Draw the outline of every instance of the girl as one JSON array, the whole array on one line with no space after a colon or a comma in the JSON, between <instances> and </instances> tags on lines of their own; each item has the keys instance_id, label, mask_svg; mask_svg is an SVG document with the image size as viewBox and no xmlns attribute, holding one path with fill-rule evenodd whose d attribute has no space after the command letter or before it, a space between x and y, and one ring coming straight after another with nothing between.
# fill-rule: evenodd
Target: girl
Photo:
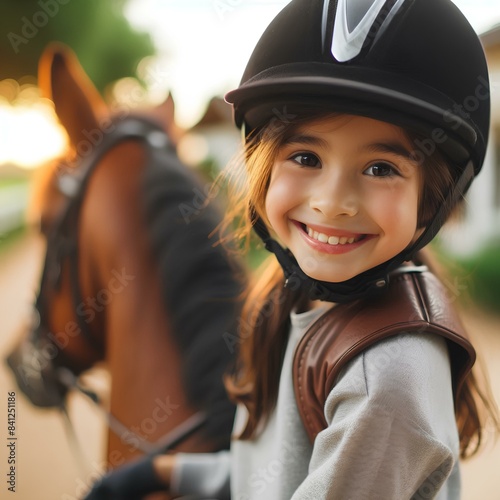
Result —
<instances>
[{"instance_id":1,"label":"girl","mask_svg":"<svg viewBox=\"0 0 500 500\"><path fill-rule=\"evenodd\" d=\"M183 454L148 457L102 479L88 499L107 491L107 498L134 498L158 489L199 498L266 499L460 499L459 458L475 453L481 441L482 417L478 402L491 409L469 373L475 356L442 286L423 264L422 248L432 240L481 168L487 145L490 105L487 66L477 35L450 0L292 0L270 25L255 48L239 87L225 97L234 107L236 124L245 132L246 191L238 203L248 215L247 220L275 256L249 294L237 336L230 337L241 346L239 361L227 383L228 391L239 404L231 451L210 455Z\"/></svg>"}]
</instances>

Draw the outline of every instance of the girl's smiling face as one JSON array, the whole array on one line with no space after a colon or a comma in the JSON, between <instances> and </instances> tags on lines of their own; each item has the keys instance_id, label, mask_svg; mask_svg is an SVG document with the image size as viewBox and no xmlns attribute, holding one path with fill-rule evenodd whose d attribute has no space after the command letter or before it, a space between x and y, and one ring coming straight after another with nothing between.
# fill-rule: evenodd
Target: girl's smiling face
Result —
<instances>
[{"instance_id":1,"label":"girl's smiling face","mask_svg":"<svg viewBox=\"0 0 500 500\"><path fill-rule=\"evenodd\" d=\"M298 128L280 148L272 169L265 205L268 220L281 242L290 249L304 272L314 279L331 282L345 281L390 259L407 247L417 237L417 215L421 183L418 164L411 159L412 145L402 129L390 124L361 116L341 115L312 121Z\"/></svg>"}]
</instances>

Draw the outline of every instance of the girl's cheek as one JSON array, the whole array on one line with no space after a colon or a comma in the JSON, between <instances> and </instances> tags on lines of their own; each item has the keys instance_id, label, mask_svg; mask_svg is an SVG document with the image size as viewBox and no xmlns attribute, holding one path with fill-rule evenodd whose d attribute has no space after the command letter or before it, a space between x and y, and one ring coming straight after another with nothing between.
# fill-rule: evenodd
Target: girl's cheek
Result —
<instances>
[{"instance_id":1,"label":"girl's cheek","mask_svg":"<svg viewBox=\"0 0 500 500\"><path fill-rule=\"evenodd\" d=\"M372 218L379 221L381 225L389 224L390 226L399 225L403 220L406 226L410 229L416 228L418 212L418 194L412 191L404 191L399 193L393 192L385 193L381 193L377 196L371 195L365 197L366 203L365 207Z\"/></svg>"},{"instance_id":2,"label":"girl's cheek","mask_svg":"<svg viewBox=\"0 0 500 500\"><path fill-rule=\"evenodd\" d=\"M297 192L298 187L290 176L282 175L279 174L272 178L267 192L265 203L265 208L268 220L276 231L279 229L280 222L283 221L287 213L294 206L294 196Z\"/></svg>"},{"instance_id":3,"label":"girl's cheek","mask_svg":"<svg viewBox=\"0 0 500 500\"><path fill-rule=\"evenodd\" d=\"M407 206L401 206L388 212L388 219L389 223L394 227L403 226L403 229L409 232L415 231L417 226L417 215L416 210L413 210L411 206L405 205Z\"/></svg>"},{"instance_id":4,"label":"girl's cheek","mask_svg":"<svg viewBox=\"0 0 500 500\"><path fill-rule=\"evenodd\" d=\"M265 204L265 209L267 217L271 226L275 229L276 224L279 219L279 214L283 212L285 207L282 207L284 200L284 194L282 189L276 189L276 186L271 185L268 190L266 197Z\"/></svg>"}]
</instances>

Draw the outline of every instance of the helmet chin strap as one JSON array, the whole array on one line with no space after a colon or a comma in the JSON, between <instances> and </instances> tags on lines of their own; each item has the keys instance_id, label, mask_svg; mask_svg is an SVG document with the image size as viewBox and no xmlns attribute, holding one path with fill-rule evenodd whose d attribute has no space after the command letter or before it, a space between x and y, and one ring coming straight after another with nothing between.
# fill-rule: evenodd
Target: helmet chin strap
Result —
<instances>
[{"instance_id":1,"label":"helmet chin strap","mask_svg":"<svg viewBox=\"0 0 500 500\"><path fill-rule=\"evenodd\" d=\"M290 250L284 248L275 240L271 236L267 227L252 205L250 208L251 218L255 232L262 240L267 250L274 253L284 271L285 281L285 287L294 290L301 288L311 300L321 300L330 302L343 303L363 298L386 289L390 280L390 273L399 267L406 261L412 260L417 252L429 243L436 235L448 217L452 209L467 190L474 177L474 169L472 161L469 161L454 186L449 192L444 201L431 222L416 241L393 258L346 281L334 283L317 280L306 275L299 266L297 261Z\"/></svg>"}]
</instances>

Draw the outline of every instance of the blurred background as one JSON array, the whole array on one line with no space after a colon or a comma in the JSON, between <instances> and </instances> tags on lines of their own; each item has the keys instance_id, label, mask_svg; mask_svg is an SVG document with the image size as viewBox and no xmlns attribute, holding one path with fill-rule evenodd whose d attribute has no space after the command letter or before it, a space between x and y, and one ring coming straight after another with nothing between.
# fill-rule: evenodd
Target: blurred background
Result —
<instances>
[{"instance_id":1,"label":"blurred background","mask_svg":"<svg viewBox=\"0 0 500 500\"><path fill-rule=\"evenodd\" d=\"M25 222L32 180L38 168L62 153L67 145L67 138L55 115L51 102L41 97L36 80L38 60L45 46L52 41L64 42L74 50L89 76L108 102L130 107L161 103L170 92L176 102L176 122L185 132L179 146L179 154L186 163L213 173L222 168L238 149L240 135L232 126L230 109L222 99L223 94L236 86L253 47L270 20L289 1L279 0L2 0L0 7L0 354L2 358L14 342L20 324L28 314L36 292L43 253L43 244ZM448 284L452 297L465 305L464 320L470 328L496 397L500 401L500 11L497 0L455 0L481 37L490 66L493 109L490 146L483 171L471 190L463 219L448 226L435 245L444 264L453 271ZM23 398L2 362L0 369L0 439L6 438L7 391L16 391L18 410L18 457L17 498L25 500L78 499L102 468L104 422L98 411L79 396L73 396L70 408L83 458L79 457L65 433L63 421L57 411L33 409ZM500 446L491 442L480 456L464 464L464 500L500 499ZM0 454L0 470L5 478L7 456L5 448ZM6 497L6 484L1 482L0 497Z\"/></svg>"}]
</instances>

